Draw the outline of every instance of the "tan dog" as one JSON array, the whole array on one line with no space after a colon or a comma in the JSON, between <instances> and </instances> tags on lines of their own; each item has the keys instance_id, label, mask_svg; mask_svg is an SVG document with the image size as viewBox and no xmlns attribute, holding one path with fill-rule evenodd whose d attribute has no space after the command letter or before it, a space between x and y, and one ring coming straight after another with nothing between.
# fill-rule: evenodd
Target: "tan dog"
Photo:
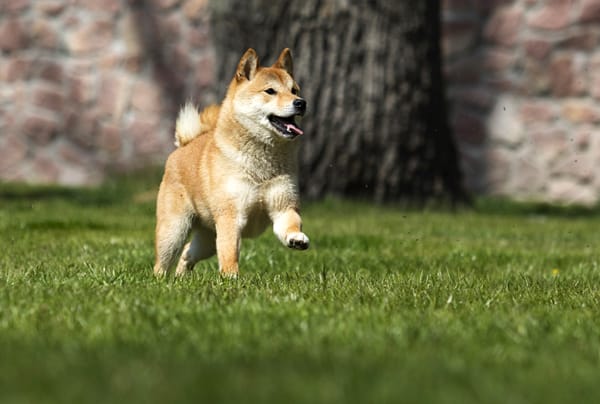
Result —
<instances>
[{"instance_id":1,"label":"tan dog","mask_svg":"<svg viewBox=\"0 0 600 404\"><path fill-rule=\"evenodd\" d=\"M297 185L297 137L303 133L297 122L306 110L306 102L298 96L299 89L292 76L293 72L291 52L286 47L272 67L260 67L257 53L249 48L239 62L236 73L220 106L211 105L200 114L189 102L180 111L176 124L176 149L168 158L157 201L156 258L154 273L158 276L165 275L180 255L175 275L182 275L193 268L196 263L217 253L220 272L223 276L234 277L238 275L238 262L241 237L259 236L272 220L274 233L286 247L305 250L309 245L309 238L302 232ZM185 244L191 232L191 241Z\"/></svg>"}]
</instances>

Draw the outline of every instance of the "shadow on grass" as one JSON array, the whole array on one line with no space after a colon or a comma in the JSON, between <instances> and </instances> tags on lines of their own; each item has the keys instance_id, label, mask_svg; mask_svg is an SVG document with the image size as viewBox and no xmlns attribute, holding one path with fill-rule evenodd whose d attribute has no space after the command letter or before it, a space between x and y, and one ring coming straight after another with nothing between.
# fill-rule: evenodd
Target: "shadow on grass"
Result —
<instances>
[{"instance_id":1,"label":"shadow on grass","mask_svg":"<svg viewBox=\"0 0 600 404\"><path fill-rule=\"evenodd\" d=\"M0 183L0 202L24 202L62 200L73 204L103 206L133 202L154 205L163 170L157 167L133 173L114 175L109 180L97 187L72 187L52 185L32 185L20 183ZM534 202L517 202L506 199L482 197L474 198L472 204L458 207L445 204L431 204L419 207L402 201L377 204L357 198L325 197L319 200L307 199L303 205L308 211L317 206L320 213L329 212L334 215L363 214L372 210L382 209L403 212L444 212L449 214L469 211L484 214L515 216L525 216L534 215L571 218L586 218L600 215L600 205L589 206L575 205L563 205Z\"/></svg>"},{"instance_id":2,"label":"shadow on grass","mask_svg":"<svg viewBox=\"0 0 600 404\"><path fill-rule=\"evenodd\" d=\"M477 213L485 215L524 216L543 216L563 218L583 218L600 216L600 205L587 206L579 205L564 205L535 202L522 202L499 198L483 197L473 198L471 205L454 206L446 204L429 204L425 206L418 206L400 201L396 202L377 203L355 198L327 197L320 200L309 200L303 203L303 210L310 211L315 208L322 214L337 216L345 216L375 214L379 211L397 212L400 214L429 212L453 214L468 213Z\"/></svg>"},{"instance_id":3,"label":"shadow on grass","mask_svg":"<svg viewBox=\"0 0 600 404\"><path fill-rule=\"evenodd\" d=\"M539 202L519 202L498 198L477 198L474 204L474 211L479 213L518 216L519 215L533 215L572 218L582 218L596 216L600 215L600 205L587 206L579 205L564 205Z\"/></svg>"},{"instance_id":4,"label":"shadow on grass","mask_svg":"<svg viewBox=\"0 0 600 404\"><path fill-rule=\"evenodd\" d=\"M72 187L56 185L34 185L22 183L0 183L0 200L8 202L64 200L74 204L102 206L128 202L140 195L155 195L158 189L162 172L158 169L154 168L146 171L129 174L114 175L111 179L96 187ZM148 202L153 201L153 197L147 196L141 202Z\"/></svg>"}]
</instances>

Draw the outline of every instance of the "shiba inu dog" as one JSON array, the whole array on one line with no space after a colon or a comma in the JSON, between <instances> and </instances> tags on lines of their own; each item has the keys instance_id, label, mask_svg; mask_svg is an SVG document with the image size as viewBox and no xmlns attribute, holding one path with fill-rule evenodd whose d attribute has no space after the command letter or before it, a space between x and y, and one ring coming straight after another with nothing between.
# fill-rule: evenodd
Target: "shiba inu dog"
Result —
<instances>
[{"instance_id":1,"label":"shiba inu dog","mask_svg":"<svg viewBox=\"0 0 600 404\"><path fill-rule=\"evenodd\" d=\"M306 110L306 101L299 96L299 88L293 77L293 63L290 51L286 47L271 67L261 67L256 52L249 48L240 59L235 75L220 106L212 105L200 113L189 103L182 108L176 121L175 144L179 147L168 157L157 200L156 250L155 275L164 276L178 259L175 275L182 275L191 270L198 261L217 254L221 276L232 277L238 276L238 262L241 237L258 237L272 221L274 233L285 246L302 250L309 247L309 239L302 231L297 184L297 138L304 133L298 123ZM191 233L191 241L186 242Z\"/></svg>"}]
</instances>

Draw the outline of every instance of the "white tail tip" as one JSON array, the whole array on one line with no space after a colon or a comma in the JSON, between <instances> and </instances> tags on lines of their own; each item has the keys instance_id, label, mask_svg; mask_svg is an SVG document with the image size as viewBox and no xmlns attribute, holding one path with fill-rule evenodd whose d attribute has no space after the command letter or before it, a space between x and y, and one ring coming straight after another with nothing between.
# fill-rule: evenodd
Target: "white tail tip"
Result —
<instances>
[{"instance_id":1,"label":"white tail tip","mask_svg":"<svg viewBox=\"0 0 600 404\"><path fill-rule=\"evenodd\" d=\"M198 110L196 108L191 102L187 102L181 109L176 122L175 141L175 145L178 147L182 147L191 141L201 133L201 124Z\"/></svg>"}]
</instances>

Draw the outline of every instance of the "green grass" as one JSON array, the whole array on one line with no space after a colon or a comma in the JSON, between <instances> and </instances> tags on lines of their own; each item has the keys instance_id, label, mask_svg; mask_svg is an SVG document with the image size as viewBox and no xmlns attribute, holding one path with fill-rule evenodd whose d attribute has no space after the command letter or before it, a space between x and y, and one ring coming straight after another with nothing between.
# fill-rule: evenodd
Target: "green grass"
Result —
<instances>
[{"instance_id":1,"label":"green grass","mask_svg":"<svg viewBox=\"0 0 600 404\"><path fill-rule=\"evenodd\" d=\"M539 403L596 402L600 401L600 272L597 249L600 244L600 215L594 210L480 201L474 210L424 212L333 200L307 205L303 213L305 229L312 242L311 250L300 252L284 249L271 233L243 243L239 280L220 280L215 259L200 263L192 275L182 280L157 280L151 275L154 216L153 195L156 179L146 181L124 180L95 189L71 189L3 184L0 191L0 403L54 402L59 403L237 402L442 403Z\"/></svg>"}]
</instances>

